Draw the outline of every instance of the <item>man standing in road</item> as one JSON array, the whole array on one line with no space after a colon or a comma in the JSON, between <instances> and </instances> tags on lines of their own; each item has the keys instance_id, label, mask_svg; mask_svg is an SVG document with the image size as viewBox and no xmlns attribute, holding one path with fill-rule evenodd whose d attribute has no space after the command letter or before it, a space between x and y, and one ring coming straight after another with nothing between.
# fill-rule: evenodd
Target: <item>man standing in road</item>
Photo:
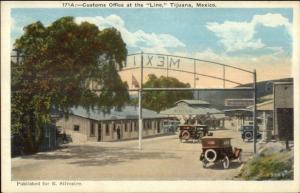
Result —
<instances>
[{"instance_id":1,"label":"man standing in road","mask_svg":"<svg viewBox=\"0 0 300 193\"><path fill-rule=\"evenodd\" d=\"M117 130L117 137L119 141L121 139L121 135L120 128L118 125Z\"/></svg>"}]
</instances>

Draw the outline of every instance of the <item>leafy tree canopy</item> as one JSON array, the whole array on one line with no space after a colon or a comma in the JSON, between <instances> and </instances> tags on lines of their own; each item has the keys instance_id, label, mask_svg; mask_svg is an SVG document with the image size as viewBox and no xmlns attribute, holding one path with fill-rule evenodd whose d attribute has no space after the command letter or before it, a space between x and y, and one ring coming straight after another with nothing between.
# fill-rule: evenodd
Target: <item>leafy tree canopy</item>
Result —
<instances>
[{"instance_id":1,"label":"leafy tree canopy","mask_svg":"<svg viewBox=\"0 0 300 193\"><path fill-rule=\"evenodd\" d=\"M158 112L160 111L174 106L176 101L183 99L192 99L194 94L190 91L152 91L150 92L144 92L143 99L143 107L151 109ZM184 83L175 78L171 77L160 76L159 78L153 74L149 74L151 75L148 75L148 80L142 85L145 87L151 87L162 88L166 87L171 88L189 88L191 84L185 83Z\"/></svg>"},{"instance_id":2,"label":"leafy tree canopy","mask_svg":"<svg viewBox=\"0 0 300 193\"><path fill-rule=\"evenodd\" d=\"M127 82L122 82L116 70L122 68L122 63L126 60L127 51L126 46L122 39L120 32L113 28L99 30L96 25L85 22L79 24L75 23L73 17L64 17L55 21L49 26L45 26L40 22L33 23L24 28L24 34L16 41L14 46L22 53L23 57L20 64L12 62L12 132L20 134L23 138L25 151L30 152L36 151L38 146L42 139L44 125L48 124L51 120L50 116L53 109L63 112L67 115L71 107L80 105L88 109L93 108L97 106L107 112L113 106L121 107L129 98ZM96 92L90 88L92 83L98 85L101 91Z\"/></svg>"}]
</instances>

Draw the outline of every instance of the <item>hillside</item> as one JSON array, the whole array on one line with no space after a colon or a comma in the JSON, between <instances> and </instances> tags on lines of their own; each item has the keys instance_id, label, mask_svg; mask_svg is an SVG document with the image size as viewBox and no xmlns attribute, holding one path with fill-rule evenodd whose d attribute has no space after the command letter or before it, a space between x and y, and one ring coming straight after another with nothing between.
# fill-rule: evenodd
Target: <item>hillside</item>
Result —
<instances>
[{"instance_id":1,"label":"hillside","mask_svg":"<svg viewBox=\"0 0 300 193\"><path fill-rule=\"evenodd\" d=\"M196 91L194 93L194 99L198 99L210 102L214 107L220 109L224 109L224 99L230 99L247 98L251 98L253 97L253 93L249 91L198 91L200 92ZM280 79L272 80L257 82L257 97L259 98L266 95L272 94L273 90L273 82L293 82L293 78L283 78L285 79ZM248 87L252 86L252 83L248 83L250 84L246 84L238 86L239 87Z\"/></svg>"}]
</instances>

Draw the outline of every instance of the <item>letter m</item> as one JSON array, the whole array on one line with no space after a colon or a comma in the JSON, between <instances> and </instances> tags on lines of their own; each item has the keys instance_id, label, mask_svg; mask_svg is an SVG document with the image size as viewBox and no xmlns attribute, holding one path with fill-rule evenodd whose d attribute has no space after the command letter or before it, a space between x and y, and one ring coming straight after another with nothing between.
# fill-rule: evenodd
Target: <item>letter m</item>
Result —
<instances>
[{"instance_id":1,"label":"letter m","mask_svg":"<svg viewBox=\"0 0 300 193\"><path fill-rule=\"evenodd\" d=\"M179 68L180 60L181 59L173 60L173 58L170 58L169 66L172 67L172 63L175 67L177 64L177 68Z\"/></svg>"}]
</instances>

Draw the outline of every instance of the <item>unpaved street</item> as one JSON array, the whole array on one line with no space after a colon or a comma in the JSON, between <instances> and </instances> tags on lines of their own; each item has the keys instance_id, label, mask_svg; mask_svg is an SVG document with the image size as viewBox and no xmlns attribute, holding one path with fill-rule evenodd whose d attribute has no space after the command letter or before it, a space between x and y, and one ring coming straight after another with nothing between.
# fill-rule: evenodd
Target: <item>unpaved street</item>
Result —
<instances>
[{"instance_id":1,"label":"unpaved street","mask_svg":"<svg viewBox=\"0 0 300 193\"><path fill-rule=\"evenodd\" d=\"M105 142L99 143L95 142L78 145L73 144L69 144L65 147L52 152L44 152L34 155L15 158L12 159L12 180L231 180L237 175L241 165L237 162L232 162L230 168L225 170L220 164L211 165L207 168L203 168L199 158L201 151L201 144L197 143L180 143L177 135L173 135L146 139L143 140L143 150L137 150L138 143L137 140L114 142ZM253 148L252 143L242 142L239 132L235 132L224 130L222 131L214 131L214 135L220 134L232 137L232 146L243 148L243 160L247 160L251 153Z\"/></svg>"}]
</instances>

